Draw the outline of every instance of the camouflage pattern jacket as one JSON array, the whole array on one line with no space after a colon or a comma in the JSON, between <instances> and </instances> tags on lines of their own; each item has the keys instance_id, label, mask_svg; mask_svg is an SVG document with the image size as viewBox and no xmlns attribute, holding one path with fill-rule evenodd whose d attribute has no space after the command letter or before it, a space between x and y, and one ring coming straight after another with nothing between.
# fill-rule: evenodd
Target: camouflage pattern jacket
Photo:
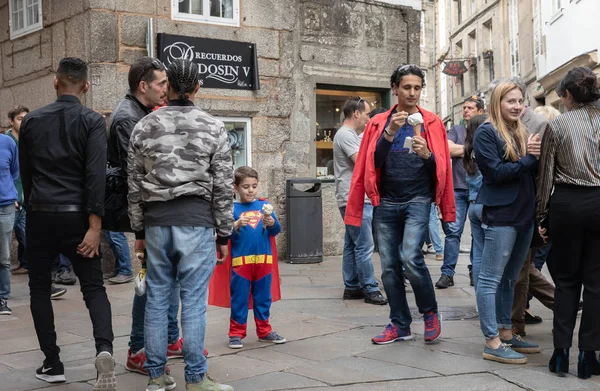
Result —
<instances>
[{"instance_id":1,"label":"camouflage pattern jacket","mask_svg":"<svg viewBox=\"0 0 600 391\"><path fill-rule=\"evenodd\" d=\"M220 238L230 237L233 227L233 172L232 159L227 132L223 123L198 108L190 102L185 106L169 106L163 107L149 114L138 122L131 135L128 153L128 211L133 231L142 231L144 227L144 202L164 202L183 196L199 196L212 204L214 224Z\"/></svg>"}]
</instances>

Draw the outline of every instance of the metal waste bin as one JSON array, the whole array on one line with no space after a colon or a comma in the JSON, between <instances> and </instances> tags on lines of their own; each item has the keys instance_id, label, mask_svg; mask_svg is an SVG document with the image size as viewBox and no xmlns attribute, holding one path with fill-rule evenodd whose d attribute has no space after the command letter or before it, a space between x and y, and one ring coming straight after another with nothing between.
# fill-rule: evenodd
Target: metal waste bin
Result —
<instances>
[{"instance_id":1,"label":"metal waste bin","mask_svg":"<svg viewBox=\"0 0 600 391\"><path fill-rule=\"evenodd\" d=\"M322 262L323 254L323 244L322 201L321 182L315 178L296 178L287 180L286 185L286 223L287 263L300 264L317 263Z\"/></svg>"}]
</instances>

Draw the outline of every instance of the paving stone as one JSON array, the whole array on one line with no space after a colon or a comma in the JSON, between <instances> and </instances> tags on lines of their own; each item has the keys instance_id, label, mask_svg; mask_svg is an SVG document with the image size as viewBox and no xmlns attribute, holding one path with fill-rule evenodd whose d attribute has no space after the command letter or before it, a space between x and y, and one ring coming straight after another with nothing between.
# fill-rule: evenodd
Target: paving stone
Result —
<instances>
[{"instance_id":1,"label":"paving stone","mask_svg":"<svg viewBox=\"0 0 600 391\"><path fill-rule=\"evenodd\" d=\"M0 355L10 353L27 351L39 349L39 342L37 336L14 338L10 340L4 340L0 345ZM57 341L60 346L87 341L89 339L73 334L69 333L57 332Z\"/></svg>"},{"instance_id":2,"label":"paving stone","mask_svg":"<svg viewBox=\"0 0 600 391\"><path fill-rule=\"evenodd\" d=\"M388 345L382 346L378 349L360 355L363 357L405 365L434 372L445 375L485 372L505 368L506 364L501 364L477 358L462 356L457 360L455 355L443 352L428 350L426 346L422 348L399 342Z\"/></svg>"},{"instance_id":3,"label":"paving stone","mask_svg":"<svg viewBox=\"0 0 600 391\"><path fill-rule=\"evenodd\" d=\"M257 376L246 379L236 381L229 383L235 390L254 391L260 391L281 390L293 387L293 389L299 389L322 386L327 386L324 383L291 373L283 372L275 372Z\"/></svg>"},{"instance_id":4,"label":"paving stone","mask_svg":"<svg viewBox=\"0 0 600 391\"><path fill-rule=\"evenodd\" d=\"M240 355L230 355L226 356L221 356L210 360L209 365L209 371L210 375L219 381L226 383L272 372L276 372L285 368L285 365L265 362Z\"/></svg>"},{"instance_id":5,"label":"paving stone","mask_svg":"<svg viewBox=\"0 0 600 391\"><path fill-rule=\"evenodd\" d=\"M510 382L518 385L529 390L542 391L588 390L599 390L598 384L593 382L582 380L575 376L559 377L549 372L547 367L540 367L536 368L526 367L528 368L509 369L494 371L496 375Z\"/></svg>"},{"instance_id":6,"label":"paving stone","mask_svg":"<svg viewBox=\"0 0 600 391\"><path fill-rule=\"evenodd\" d=\"M439 376L436 373L423 370L360 357L343 357L330 361L313 363L307 366L303 366L291 369L290 372L315 379L331 385L336 385L360 383L387 380L395 380Z\"/></svg>"},{"instance_id":7,"label":"paving stone","mask_svg":"<svg viewBox=\"0 0 600 391\"><path fill-rule=\"evenodd\" d=\"M428 378L393 382L379 383L358 384L349 386L345 385L341 387L331 388L315 388L307 389L304 391L324 391L329 390L360 391L454 391L458 390L463 391L522 391L523 389L519 387L490 374L478 374L476 375L468 375Z\"/></svg>"},{"instance_id":8,"label":"paving stone","mask_svg":"<svg viewBox=\"0 0 600 391\"><path fill-rule=\"evenodd\" d=\"M268 349L254 349L250 350L244 350L237 355L239 355L270 363L272 363L284 366L284 369L287 369L304 365L308 365L312 363L312 361L293 355L279 352Z\"/></svg>"}]
</instances>

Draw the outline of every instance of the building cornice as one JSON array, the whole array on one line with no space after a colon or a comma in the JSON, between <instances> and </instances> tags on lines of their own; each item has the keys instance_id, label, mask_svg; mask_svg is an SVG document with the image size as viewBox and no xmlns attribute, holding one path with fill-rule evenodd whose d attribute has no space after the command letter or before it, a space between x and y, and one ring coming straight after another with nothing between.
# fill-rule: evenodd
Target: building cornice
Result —
<instances>
[{"instance_id":1,"label":"building cornice","mask_svg":"<svg viewBox=\"0 0 600 391\"><path fill-rule=\"evenodd\" d=\"M545 91L551 91L571 68L579 66L593 68L598 65L598 51L594 50L578 56L565 63L544 76L538 79L538 81Z\"/></svg>"}]
</instances>

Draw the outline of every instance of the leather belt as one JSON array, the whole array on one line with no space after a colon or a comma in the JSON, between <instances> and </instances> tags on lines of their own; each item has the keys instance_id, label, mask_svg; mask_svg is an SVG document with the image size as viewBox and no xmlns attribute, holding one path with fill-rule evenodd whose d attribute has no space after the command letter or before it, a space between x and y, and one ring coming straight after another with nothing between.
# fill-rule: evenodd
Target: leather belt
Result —
<instances>
[{"instance_id":1,"label":"leather belt","mask_svg":"<svg viewBox=\"0 0 600 391\"><path fill-rule=\"evenodd\" d=\"M52 212L56 213L69 212L86 212L86 208L81 205L67 205L45 204L32 204L29 206L29 210L35 212Z\"/></svg>"}]
</instances>

